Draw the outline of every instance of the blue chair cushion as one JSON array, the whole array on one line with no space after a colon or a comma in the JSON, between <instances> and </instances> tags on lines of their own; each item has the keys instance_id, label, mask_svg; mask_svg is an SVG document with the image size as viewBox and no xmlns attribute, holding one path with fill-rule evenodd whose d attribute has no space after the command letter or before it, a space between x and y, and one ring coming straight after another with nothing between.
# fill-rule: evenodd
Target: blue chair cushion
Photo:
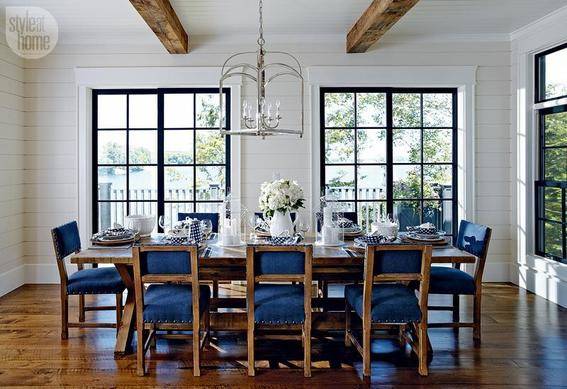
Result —
<instances>
[{"instance_id":1,"label":"blue chair cushion","mask_svg":"<svg viewBox=\"0 0 567 389\"><path fill-rule=\"evenodd\" d=\"M255 323L266 324L294 324L303 323L305 319L304 300L304 289L303 285L255 284L254 296L255 306L254 317Z\"/></svg>"},{"instance_id":2,"label":"blue chair cushion","mask_svg":"<svg viewBox=\"0 0 567 389\"><path fill-rule=\"evenodd\" d=\"M397 284L376 284L372 287L371 318L372 322L383 323L400 323L419 322L421 319L421 312L419 306L418 299L413 290L403 285ZM347 285L345 288L345 297L349 303L360 317L363 317L363 285Z\"/></svg>"},{"instance_id":3,"label":"blue chair cushion","mask_svg":"<svg viewBox=\"0 0 567 389\"><path fill-rule=\"evenodd\" d=\"M103 268L84 269L74 273L68 279L67 290L68 294L74 295L81 294L115 294L124 292L125 287L121 278L115 267L105 267Z\"/></svg>"},{"instance_id":4,"label":"blue chair cushion","mask_svg":"<svg viewBox=\"0 0 567 389\"><path fill-rule=\"evenodd\" d=\"M56 253L56 257L60 260L81 249L80 237L76 221L73 221L52 229L52 237Z\"/></svg>"},{"instance_id":5,"label":"blue chair cushion","mask_svg":"<svg viewBox=\"0 0 567 389\"><path fill-rule=\"evenodd\" d=\"M473 277L464 271L449 267L431 266L430 283L429 292L433 294L456 294L471 295L475 293L475 285Z\"/></svg>"},{"instance_id":6,"label":"blue chair cushion","mask_svg":"<svg viewBox=\"0 0 567 389\"><path fill-rule=\"evenodd\" d=\"M191 285L168 284L154 284L149 286L144 295L144 312L143 314L144 322L155 323L193 323L192 300L192 289ZM210 288L206 285L200 285L200 291L199 310L201 315L208 308L210 297Z\"/></svg>"}]
</instances>

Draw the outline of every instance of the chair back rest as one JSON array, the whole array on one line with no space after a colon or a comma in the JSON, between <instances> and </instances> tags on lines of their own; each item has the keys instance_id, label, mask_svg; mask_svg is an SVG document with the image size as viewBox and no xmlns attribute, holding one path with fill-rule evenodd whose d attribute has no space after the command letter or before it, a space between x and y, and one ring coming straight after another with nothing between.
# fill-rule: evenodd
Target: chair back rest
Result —
<instances>
[{"instance_id":1,"label":"chair back rest","mask_svg":"<svg viewBox=\"0 0 567 389\"><path fill-rule=\"evenodd\" d=\"M364 270L363 305L369 309L371 302L372 290L374 283L402 283L407 284L411 282L418 284L420 308L424 316L427 311L427 302L429 290L429 282L431 265L432 247L427 245L388 244L386 245L371 245L367 246L366 250Z\"/></svg>"},{"instance_id":2,"label":"chair back rest","mask_svg":"<svg viewBox=\"0 0 567 389\"><path fill-rule=\"evenodd\" d=\"M54 228L51 230L52 238L56 257L58 261L61 261L70 254L75 253L81 250L81 245L77 222L73 221Z\"/></svg>"},{"instance_id":3,"label":"chair back rest","mask_svg":"<svg viewBox=\"0 0 567 389\"><path fill-rule=\"evenodd\" d=\"M456 247L460 249L468 252L484 260L486 257L491 236L491 230L488 226L473 223L465 220L461 220L456 243Z\"/></svg>"},{"instance_id":4,"label":"chair back rest","mask_svg":"<svg viewBox=\"0 0 567 389\"><path fill-rule=\"evenodd\" d=\"M219 227L219 213L178 213L178 221L182 221L187 218L196 219L200 221L205 220L211 220L212 226L212 232L218 233Z\"/></svg>"},{"instance_id":5,"label":"chair back rest","mask_svg":"<svg viewBox=\"0 0 567 389\"><path fill-rule=\"evenodd\" d=\"M345 218L355 223L358 223L358 219L357 214L356 212L343 212L342 214L344 218ZM321 212L316 212L316 225L317 231L320 231L322 226L323 216Z\"/></svg>"},{"instance_id":6,"label":"chair back rest","mask_svg":"<svg viewBox=\"0 0 567 389\"><path fill-rule=\"evenodd\" d=\"M247 248L247 274L253 277L254 282L270 281L275 282L285 282L290 281L305 282L311 282L312 258L313 249L311 245L278 246L262 245L249 245Z\"/></svg>"}]
</instances>

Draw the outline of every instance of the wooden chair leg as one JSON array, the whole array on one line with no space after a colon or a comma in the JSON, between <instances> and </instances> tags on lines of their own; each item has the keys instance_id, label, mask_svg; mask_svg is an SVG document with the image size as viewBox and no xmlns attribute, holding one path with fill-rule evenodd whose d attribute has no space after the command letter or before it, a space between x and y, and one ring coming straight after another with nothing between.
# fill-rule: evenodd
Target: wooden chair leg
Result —
<instances>
[{"instance_id":1,"label":"wooden chair leg","mask_svg":"<svg viewBox=\"0 0 567 389\"><path fill-rule=\"evenodd\" d=\"M207 348L210 346L210 336L211 338L210 331L210 313L208 309L204 311L204 329L205 335L204 333L205 338L204 347Z\"/></svg>"},{"instance_id":2,"label":"wooden chair leg","mask_svg":"<svg viewBox=\"0 0 567 389\"><path fill-rule=\"evenodd\" d=\"M304 352L304 377L308 378L311 377L311 323L306 321L304 324L303 334Z\"/></svg>"},{"instance_id":3,"label":"wooden chair leg","mask_svg":"<svg viewBox=\"0 0 567 389\"><path fill-rule=\"evenodd\" d=\"M137 376L145 376L145 355L144 342L145 344L144 337L144 325L143 320L137 320L136 326L137 328Z\"/></svg>"},{"instance_id":4,"label":"wooden chair leg","mask_svg":"<svg viewBox=\"0 0 567 389\"><path fill-rule=\"evenodd\" d=\"M116 325L117 334L120 328L122 319L123 303L123 297L122 293L118 293L117 295L116 293L116 321L117 327Z\"/></svg>"},{"instance_id":5,"label":"wooden chair leg","mask_svg":"<svg viewBox=\"0 0 567 389\"><path fill-rule=\"evenodd\" d=\"M370 323L363 323L363 377L371 377L371 327Z\"/></svg>"},{"instance_id":6,"label":"wooden chair leg","mask_svg":"<svg viewBox=\"0 0 567 389\"><path fill-rule=\"evenodd\" d=\"M85 320L85 297L86 296L82 295L77 296L79 297L79 322L84 322Z\"/></svg>"},{"instance_id":7,"label":"wooden chair leg","mask_svg":"<svg viewBox=\"0 0 567 389\"><path fill-rule=\"evenodd\" d=\"M452 308L453 323L459 323L460 321L460 295L454 293L453 298L453 310ZM454 327L454 331L457 332L459 331L459 327Z\"/></svg>"},{"instance_id":8,"label":"wooden chair leg","mask_svg":"<svg viewBox=\"0 0 567 389\"><path fill-rule=\"evenodd\" d=\"M351 327L351 308L345 297L345 335L344 342L346 347L350 347L352 344L350 340L349 335Z\"/></svg>"},{"instance_id":9,"label":"wooden chair leg","mask_svg":"<svg viewBox=\"0 0 567 389\"><path fill-rule=\"evenodd\" d=\"M255 367L254 344L254 328L249 326L248 325L247 336L247 343L248 365L248 376L255 376Z\"/></svg>"},{"instance_id":10,"label":"wooden chair leg","mask_svg":"<svg viewBox=\"0 0 567 389\"><path fill-rule=\"evenodd\" d=\"M427 328L427 324L425 321L418 324L418 371L421 376L428 376L428 349Z\"/></svg>"},{"instance_id":11,"label":"wooden chair leg","mask_svg":"<svg viewBox=\"0 0 567 389\"><path fill-rule=\"evenodd\" d=\"M62 293L61 298L61 339L63 340L68 339L68 295Z\"/></svg>"},{"instance_id":12,"label":"wooden chair leg","mask_svg":"<svg viewBox=\"0 0 567 389\"><path fill-rule=\"evenodd\" d=\"M473 311L473 338L475 346L479 346L481 342L481 291L477 291L474 296Z\"/></svg>"},{"instance_id":13,"label":"wooden chair leg","mask_svg":"<svg viewBox=\"0 0 567 389\"><path fill-rule=\"evenodd\" d=\"M200 370L200 320L193 320L193 333L192 337L193 349L193 374L196 378L201 375Z\"/></svg>"}]
</instances>

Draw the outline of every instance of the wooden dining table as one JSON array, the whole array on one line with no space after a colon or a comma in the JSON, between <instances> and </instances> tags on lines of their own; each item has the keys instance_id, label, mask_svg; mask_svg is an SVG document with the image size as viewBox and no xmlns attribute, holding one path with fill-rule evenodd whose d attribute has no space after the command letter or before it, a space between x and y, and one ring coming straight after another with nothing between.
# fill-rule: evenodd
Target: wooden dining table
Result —
<instances>
[{"instance_id":1,"label":"wooden dining table","mask_svg":"<svg viewBox=\"0 0 567 389\"><path fill-rule=\"evenodd\" d=\"M70 261L75 264L111 264L115 266L123 280L128 292L115 347L115 358L132 352L131 342L135 328L135 303L131 247L105 247L93 246L72 255ZM323 247L315 245L313 252L313 280L325 283L334 283L357 282L363 278L364 253L350 248L353 242L346 242L344 247ZM205 282L232 281L246 281L246 247L222 247L214 239L207 242L206 247L200 250L199 267L199 279ZM216 331L246 331L246 302L244 297L219 297L214 290L211 305L211 330ZM313 331L334 331L344 329L344 299L339 297L318 296L313 299ZM432 248L432 263L441 264L474 264L477 258L472 254L449 245ZM161 235L154 235L137 243L142 245L163 244Z\"/></svg>"}]
</instances>

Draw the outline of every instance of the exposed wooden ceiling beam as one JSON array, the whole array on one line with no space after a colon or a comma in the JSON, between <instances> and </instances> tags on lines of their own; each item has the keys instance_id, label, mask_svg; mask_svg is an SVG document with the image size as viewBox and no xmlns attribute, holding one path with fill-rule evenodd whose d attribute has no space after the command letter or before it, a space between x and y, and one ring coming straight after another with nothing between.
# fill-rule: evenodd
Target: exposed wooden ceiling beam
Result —
<instances>
[{"instance_id":1,"label":"exposed wooden ceiling beam","mask_svg":"<svg viewBox=\"0 0 567 389\"><path fill-rule=\"evenodd\" d=\"M170 54L187 54L189 50L188 35L184 29L169 1L170 0L130 0L131 3L146 22L165 47Z\"/></svg>"},{"instance_id":2,"label":"exposed wooden ceiling beam","mask_svg":"<svg viewBox=\"0 0 567 389\"><path fill-rule=\"evenodd\" d=\"M347 38L346 47L347 53L361 53L366 52L369 47L377 41L402 17L420 0L373 0L371 4L362 15L348 33Z\"/></svg>"}]
</instances>

